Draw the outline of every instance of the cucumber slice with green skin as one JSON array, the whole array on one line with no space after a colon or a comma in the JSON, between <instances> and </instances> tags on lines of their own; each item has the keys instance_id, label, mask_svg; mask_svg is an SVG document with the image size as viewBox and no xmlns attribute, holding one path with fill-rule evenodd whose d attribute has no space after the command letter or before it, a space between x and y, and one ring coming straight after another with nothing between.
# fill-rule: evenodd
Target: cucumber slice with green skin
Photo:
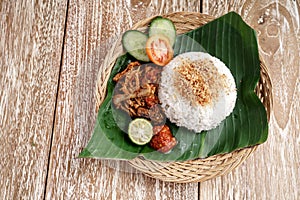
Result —
<instances>
[{"instance_id":1,"label":"cucumber slice with green skin","mask_svg":"<svg viewBox=\"0 0 300 200\"><path fill-rule=\"evenodd\" d=\"M124 33L122 39L122 43L127 52L135 58L140 61L148 62L150 61L146 53L146 43L148 39L148 36L145 34L139 31L135 30L129 30Z\"/></svg>"},{"instance_id":2,"label":"cucumber slice with green skin","mask_svg":"<svg viewBox=\"0 0 300 200\"><path fill-rule=\"evenodd\" d=\"M155 18L151 22L149 30L149 35L150 37L156 34L161 34L165 36L169 39L171 46L173 46L175 42L176 38L176 29L172 21L166 18L164 18L159 16Z\"/></svg>"}]
</instances>

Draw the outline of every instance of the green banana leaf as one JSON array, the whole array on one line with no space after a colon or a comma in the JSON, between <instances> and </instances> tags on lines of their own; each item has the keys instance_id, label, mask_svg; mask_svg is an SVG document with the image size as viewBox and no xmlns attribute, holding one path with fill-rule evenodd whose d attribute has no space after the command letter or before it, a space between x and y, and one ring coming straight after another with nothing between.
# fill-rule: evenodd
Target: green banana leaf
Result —
<instances>
[{"instance_id":1,"label":"green banana leaf","mask_svg":"<svg viewBox=\"0 0 300 200\"><path fill-rule=\"evenodd\" d=\"M234 76L237 88L237 98L236 105L233 111L219 126L212 130L195 133L184 128L176 126L168 121L167 122L178 142L175 148L168 154L163 154L153 150L149 145L139 146L131 142L126 133L122 131L128 125L129 121L128 116L120 111L114 110L111 101L115 84L112 80L115 74L125 69L128 63L135 60L127 53L118 58L113 69L107 84L107 95L99 110L94 132L86 148L80 153L79 157L85 157L117 159L132 159L138 156L142 156L147 159L161 161L183 161L206 157L222 153L226 153L265 142L268 135L268 127L266 111L262 103L254 92L255 87L260 77L260 64L258 50L257 40L255 31L246 24L238 14L231 12L203 26L182 35L178 35L174 47L175 56L184 52L199 51L204 51L218 58L224 62Z\"/></svg>"}]
</instances>

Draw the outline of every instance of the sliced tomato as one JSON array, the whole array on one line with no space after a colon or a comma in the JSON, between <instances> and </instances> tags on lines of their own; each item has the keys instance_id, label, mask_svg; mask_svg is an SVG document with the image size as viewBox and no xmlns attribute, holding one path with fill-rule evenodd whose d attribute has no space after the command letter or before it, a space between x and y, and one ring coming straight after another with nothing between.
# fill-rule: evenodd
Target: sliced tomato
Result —
<instances>
[{"instance_id":1,"label":"sliced tomato","mask_svg":"<svg viewBox=\"0 0 300 200\"><path fill-rule=\"evenodd\" d=\"M154 63L161 66L165 66L173 57L174 52L172 47L170 43L168 38L163 35L157 34L152 36L147 40L146 45L146 52L150 60Z\"/></svg>"}]
</instances>

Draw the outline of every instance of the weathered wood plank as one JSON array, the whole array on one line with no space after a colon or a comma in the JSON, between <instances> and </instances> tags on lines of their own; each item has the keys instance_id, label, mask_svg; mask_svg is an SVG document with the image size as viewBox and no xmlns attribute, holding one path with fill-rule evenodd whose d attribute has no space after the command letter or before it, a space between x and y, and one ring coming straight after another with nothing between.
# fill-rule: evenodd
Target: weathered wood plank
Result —
<instances>
[{"instance_id":1,"label":"weathered wood plank","mask_svg":"<svg viewBox=\"0 0 300 200\"><path fill-rule=\"evenodd\" d=\"M229 11L237 11L251 26L257 30L260 48L260 52L270 70L270 74L273 82L274 104L274 111L271 118L270 127L270 134L267 143L263 144L245 163L229 175L206 182L200 185L200 199L298 199L300 196L300 191L299 187L300 181L300 165L299 158L300 150L299 145L300 141L299 128L300 106L299 102L300 96L299 74L300 68L300 33L299 14L300 10L299 1L279 0L281 1L257 1L253 0L249 1L211 1L205 0L203 3L203 12L216 16L219 16Z\"/></svg>"},{"instance_id":2,"label":"weathered wood plank","mask_svg":"<svg viewBox=\"0 0 300 200\"><path fill-rule=\"evenodd\" d=\"M49 1L0 1L0 69L0 141L1 151L0 172L0 199L42 199L44 195L48 160L54 115L55 103L59 73L66 9L66 4L59 1Z\"/></svg>"},{"instance_id":3,"label":"weathered wood plank","mask_svg":"<svg viewBox=\"0 0 300 200\"><path fill-rule=\"evenodd\" d=\"M96 117L95 108L96 99L95 90L98 70L106 53L116 39L126 30L139 20L154 14L161 14L178 10L200 11L200 1L175 0L171 1L123 1L119 0L109 1L71 1L69 6L65 46L63 56L63 63L60 80L58 101L54 133L50 161L49 177L47 187L46 198L87 199L194 199L198 197L198 184L177 184L160 182L136 173L126 173L121 162L111 163L98 160L86 159L75 159L79 152L87 143L91 135Z\"/></svg>"}]
</instances>

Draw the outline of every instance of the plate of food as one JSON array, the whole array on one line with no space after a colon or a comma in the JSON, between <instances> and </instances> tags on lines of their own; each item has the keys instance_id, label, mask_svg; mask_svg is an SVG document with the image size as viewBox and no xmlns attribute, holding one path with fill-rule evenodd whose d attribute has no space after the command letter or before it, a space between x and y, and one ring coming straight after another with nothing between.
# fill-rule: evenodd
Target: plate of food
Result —
<instances>
[{"instance_id":1,"label":"plate of food","mask_svg":"<svg viewBox=\"0 0 300 200\"><path fill-rule=\"evenodd\" d=\"M216 19L205 14L184 12L178 12L160 16L154 16L138 23L132 29L125 32L108 53L103 64L100 69L97 94L97 106L98 114L93 135L87 145L80 154L80 158L92 158L126 160L134 167L149 176L166 181L179 182L200 182L227 173L237 166L253 152L257 146L267 140L268 132L268 121L272 103L271 84L267 69L259 57L257 40L255 31L243 21L238 14L231 12Z\"/></svg>"}]
</instances>

